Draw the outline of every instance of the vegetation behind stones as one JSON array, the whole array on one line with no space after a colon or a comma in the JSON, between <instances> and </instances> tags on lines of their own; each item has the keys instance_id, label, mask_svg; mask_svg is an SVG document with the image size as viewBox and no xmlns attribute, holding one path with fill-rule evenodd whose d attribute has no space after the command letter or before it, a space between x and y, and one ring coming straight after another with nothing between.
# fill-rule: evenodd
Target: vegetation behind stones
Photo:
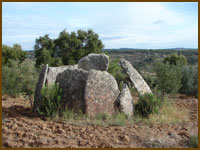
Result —
<instances>
[{"instance_id":1,"label":"vegetation behind stones","mask_svg":"<svg viewBox=\"0 0 200 150\"><path fill-rule=\"evenodd\" d=\"M122 88L123 83L128 76L124 73L119 63L119 60L117 59L113 59L115 60L110 60L109 65L108 71L116 80L118 84L120 91Z\"/></svg>"},{"instance_id":2,"label":"vegetation behind stones","mask_svg":"<svg viewBox=\"0 0 200 150\"><path fill-rule=\"evenodd\" d=\"M139 99L138 103L135 106L135 113L142 116L142 117L146 117L148 118L150 114L157 113L158 113L161 105L161 100L157 98L157 97L152 94L145 93L145 94L140 96Z\"/></svg>"}]
</instances>

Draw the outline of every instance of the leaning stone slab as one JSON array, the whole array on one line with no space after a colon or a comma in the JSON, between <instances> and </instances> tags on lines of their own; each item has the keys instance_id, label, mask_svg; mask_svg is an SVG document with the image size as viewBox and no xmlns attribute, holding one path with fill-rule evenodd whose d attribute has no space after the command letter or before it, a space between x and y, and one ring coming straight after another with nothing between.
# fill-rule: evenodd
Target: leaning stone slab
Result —
<instances>
[{"instance_id":1,"label":"leaning stone slab","mask_svg":"<svg viewBox=\"0 0 200 150\"><path fill-rule=\"evenodd\" d=\"M133 100L131 94L127 85L125 84L124 83L123 88L117 100L118 104L119 104L119 108L120 112L122 112L128 116L129 117L133 116L134 108Z\"/></svg>"},{"instance_id":2,"label":"leaning stone slab","mask_svg":"<svg viewBox=\"0 0 200 150\"><path fill-rule=\"evenodd\" d=\"M131 81L137 90L140 95L144 94L145 93L152 93L149 87L142 77L133 66L132 66L130 62L125 60L126 59L120 59L120 64L121 66L125 71L129 77Z\"/></svg>"},{"instance_id":3,"label":"leaning stone slab","mask_svg":"<svg viewBox=\"0 0 200 150\"><path fill-rule=\"evenodd\" d=\"M105 71L90 70L89 73L85 89L85 93L84 97L85 101L85 105L86 115L89 117L94 117L99 114L101 113L114 114L115 112L115 104L114 104L120 92L116 81L112 75Z\"/></svg>"},{"instance_id":4,"label":"leaning stone slab","mask_svg":"<svg viewBox=\"0 0 200 150\"><path fill-rule=\"evenodd\" d=\"M58 74L57 78L56 79L56 83L59 83L59 85L62 90L61 109L61 110L68 109L73 110L74 112L78 112L81 110L84 114L85 112L85 107L84 96L84 92L88 75L88 72L82 69L68 69L63 72Z\"/></svg>"},{"instance_id":5,"label":"leaning stone slab","mask_svg":"<svg viewBox=\"0 0 200 150\"><path fill-rule=\"evenodd\" d=\"M35 91L34 98L33 110L35 111L37 107L39 107L41 104L41 91L43 87L45 84L47 74L48 68L48 63L41 71L39 77L36 87Z\"/></svg>"},{"instance_id":6,"label":"leaning stone slab","mask_svg":"<svg viewBox=\"0 0 200 150\"><path fill-rule=\"evenodd\" d=\"M84 57L78 61L78 68L81 68L88 71L93 69L102 71L106 71L108 70L109 62L109 57L107 55L103 54L98 54L90 53L90 54Z\"/></svg>"}]
</instances>

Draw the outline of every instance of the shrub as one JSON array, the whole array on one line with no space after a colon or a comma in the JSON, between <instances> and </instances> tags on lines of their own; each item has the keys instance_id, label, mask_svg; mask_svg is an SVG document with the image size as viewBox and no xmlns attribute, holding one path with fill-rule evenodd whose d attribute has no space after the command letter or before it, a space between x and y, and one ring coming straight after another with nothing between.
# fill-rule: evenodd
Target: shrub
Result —
<instances>
[{"instance_id":1,"label":"shrub","mask_svg":"<svg viewBox=\"0 0 200 150\"><path fill-rule=\"evenodd\" d=\"M26 52L22 50L21 45L17 44L14 44L13 47L8 46L6 45L2 45L2 64L7 64L11 63L12 60L18 61L18 64L22 63L26 58L27 56L26 57Z\"/></svg>"},{"instance_id":2,"label":"shrub","mask_svg":"<svg viewBox=\"0 0 200 150\"><path fill-rule=\"evenodd\" d=\"M20 82L22 86L21 87L21 93L30 100L31 108L33 105L33 101L32 103L33 97L33 95L35 91L35 87L38 79L38 75L39 75L34 66L34 62L28 59L26 60L20 64L19 68L20 72L19 78L20 76Z\"/></svg>"},{"instance_id":3,"label":"shrub","mask_svg":"<svg viewBox=\"0 0 200 150\"><path fill-rule=\"evenodd\" d=\"M161 103L160 99L156 98L153 94L145 93L145 94L140 96L139 99L138 103L135 106L135 110L136 114L141 115L143 117L149 117L149 115L154 113L158 113L159 109L161 105Z\"/></svg>"},{"instance_id":4,"label":"shrub","mask_svg":"<svg viewBox=\"0 0 200 150\"><path fill-rule=\"evenodd\" d=\"M181 83L182 85L179 91L182 93L189 95L193 95L197 97L198 95L198 65L192 66L186 65L182 67L182 74Z\"/></svg>"},{"instance_id":5,"label":"shrub","mask_svg":"<svg viewBox=\"0 0 200 150\"><path fill-rule=\"evenodd\" d=\"M182 76L181 71L181 67L178 65L171 65L168 63L157 62L155 65L155 70L157 78L157 88L161 90L162 92L163 98L166 93L169 94L173 94L177 93L181 86L181 78Z\"/></svg>"},{"instance_id":6,"label":"shrub","mask_svg":"<svg viewBox=\"0 0 200 150\"><path fill-rule=\"evenodd\" d=\"M12 67L10 67L7 65L3 65L2 68L2 90L3 94L7 94L11 96L12 97L18 97L20 95L21 91L22 84L21 86L19 75L20 75L20 71L17 66L17 64L13 62L12 65Z\"/></svg>"},{"instance_id":7,"label":"shrub","mask_svg":"<svg viewBox=\"0 0 200 150\"><path fill-rule=\"evenodd\" d=\"M32 97L35 89L36 81L37 83L38 74L34 66L34 62L28 59L26 59L26 60L19 64L18 61L9 60L9 64L5 65L5 63L2 68L2 90L4 94L7 94L11 96L12 97L17 97L21 94L25 95L24 96L29 98L31 106L32 106Z\"/></svg>"},{"instance_id":8,"label":"shrub","mask_svg":"<svg viewBox=\"0 0 200 150\"><path fill-rule=\"evenodd\" d=\"M39 114L42 115L49 117L54 117L56 114L57 116L61 105L61 97L62 91L58 84L54 84L52 85L43 87L41 91L42 97L42 103L40 107L40 108L37 109Z\"/></svg>"},{"instance_id":9,"label":"shrub","mask_svg":"<svg viewBox=\"0 0 200 150\"><path fill-rule=\"evenodd\" d=\"M174 53L170 55L165 58L163 62L165 63L169 63L171 65L178 65L176 64L183 65L187 65L188 64L187 59L184 55L180 54L179 56L177 53Z\"/></svg>"}]
</instances>

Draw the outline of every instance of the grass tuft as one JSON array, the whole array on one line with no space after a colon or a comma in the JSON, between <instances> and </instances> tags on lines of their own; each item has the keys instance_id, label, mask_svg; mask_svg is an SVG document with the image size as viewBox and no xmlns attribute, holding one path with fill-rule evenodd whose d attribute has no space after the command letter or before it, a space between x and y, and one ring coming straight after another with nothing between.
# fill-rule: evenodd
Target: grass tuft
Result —
<instances>
[{"instance_id":1,"label":"grass tuft","mask_svg":"<svg viewBox=\"0 0 200 150\"><path fill-rule=\"evenodd\" d=\"M112 119L110 123L109 121L109 125L120 126L124 126L125 125L127 120L127 116L125 114L121 113L117 113L114 117L113 115L113 119Z\"/></svg>"}]
</instances>

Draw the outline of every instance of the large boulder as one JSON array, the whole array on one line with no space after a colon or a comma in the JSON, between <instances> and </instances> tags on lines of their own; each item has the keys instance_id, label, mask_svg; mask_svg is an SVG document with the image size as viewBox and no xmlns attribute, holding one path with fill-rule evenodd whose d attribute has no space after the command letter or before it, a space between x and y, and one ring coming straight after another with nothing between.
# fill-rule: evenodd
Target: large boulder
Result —
<instances>
[{"instance_id":1,"label":"large boulder","mask_svg":"<svg viewBox=\"0 0 200 150\"><path fill-rule=\"evenodd\" d=\"M134 108L133 100L131 94L127 85L125 84L124 83L123 88L117 100L118 105L120 112L122 112L128 116L129 117L133 116Z\"/></svg>"},{"instance_id":2,"label":"large boulder","mask_svg":"<svg viewBox=\"0 0 200 150\"><path fill-rule=\"evenodd\" d=\"M58 74L57 78L56 79L56 83L59 83L59 85L62 90L61 111L62 110L64 110L66 108L74 111L75 112L79 112L80 110L84 113L85 113L85 109L84 92L88 75L88 72L82 69L68 69L63 72Z\"/></svg>"},{"instance_id":3,"label":"large boulder","mask_svg":"<svg viewBox=\"0 0 200 150\"><path fill-rule=\"evenodd\" d=\"M143 95L145 93L152 93L149 87L142 77L137 71L131 64L130 62L125 60L126 59L120 59L120 63L121 67L122 67L129 77L131 81L137 90L140 95Z\"/></svg>"},{"instance_id":4,"label":"large boulder","mask_svg":"<svg viewBox=\"0 0 200 150\"><path fill-rule=\"evenodd\" d=\"M42 102L42 97L41 92L42 88L46 85L47 86L55 83L56 79L58 74L68 69L77 69L78 67L78 65L72 65L56 67L48 67L48 63L41 71L39 76L38 83L37 82L34 98L34 103L33 110L36 110L37 107L41 107L40 106Z\"/></svg>"},{"instance_id":5,"label":"large boulder","mask_svg":"<svg viewBox=\"0 0 200 150\"><path fill-rule=\"evenodd\" d=\"M86 83L84 99L85 99L85 105L86 115L90 117L94 117L99 114L101 113L114 114L115 112L115 102L120 92L116 81L112 75L105 71L103 71L91 70L89 73L88 78Z\"/></svg>"},{"instance_id":6,"label":"large boulder","mask_svg":"<svg viewBox=\"0 0 200 150\"><path fill-rule=\"evenodd\" d=\"M109 61L109 57L107 55L103 54L98 54L90 53L90 54L84 57L78 61L78 68L81 68L88 71L93 69L103 71L107 71L108 69Z\"/></svg>"}]
</instances>

